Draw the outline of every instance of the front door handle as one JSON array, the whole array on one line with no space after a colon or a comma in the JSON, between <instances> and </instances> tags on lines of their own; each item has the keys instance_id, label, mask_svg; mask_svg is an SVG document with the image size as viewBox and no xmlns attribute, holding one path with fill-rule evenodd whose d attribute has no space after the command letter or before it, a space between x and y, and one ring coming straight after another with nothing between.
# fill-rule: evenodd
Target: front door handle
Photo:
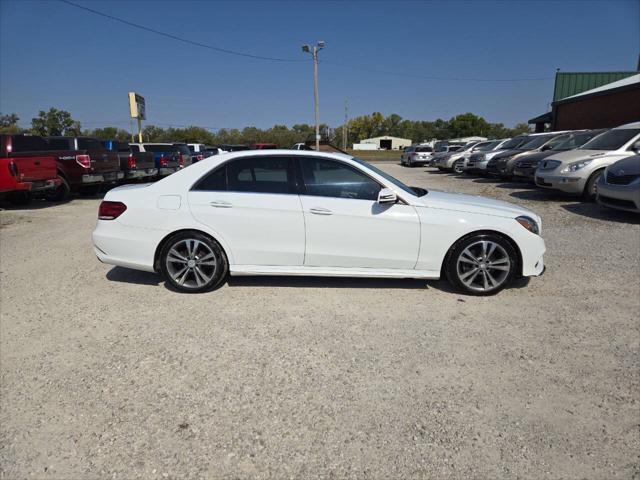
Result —
<instances>
[{"instance_id":1,"label":"front door handle","mask_svg":"<svg viewBox=\"0 0 640 480\"><path fill-rule=\"evenodd\" d=\"M231 208L232 206L232 204L228 202L224 201L211 201L210 204L212 207L221 208Z\"/></svg>"},{"instance_id":2,"label":"front door handle","mask_svg":"<svg viewBox=\"0 0 640 480\"><path fill-rule=\"evenodd\" d=\"M310 208L310 213L318 215L332 215L332 211L324 208L318 207L314 207L316 208Z\"/></svg>"}]
</instances>

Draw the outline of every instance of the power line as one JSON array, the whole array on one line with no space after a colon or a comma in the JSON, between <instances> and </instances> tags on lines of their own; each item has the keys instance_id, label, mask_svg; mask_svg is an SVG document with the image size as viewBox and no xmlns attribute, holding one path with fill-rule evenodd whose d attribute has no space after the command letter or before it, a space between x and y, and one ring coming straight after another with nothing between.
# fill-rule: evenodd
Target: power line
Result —
<instances>
[{"instance_id":1,"label":"power line","mask_svg":"<svg viewBox=\"0 0 640 480\"><path fill-rule=\"evenodd\" d=\"M401 72L385 70L342 63L329 60L322 60L321 63L338 66L388 75L417 78L429 80L448 81L462 81L485 82L519 82L542 81L553 79L555 77L522 78L499 79L493 78L484 79L480 78L456 77L450 77L430 76L405 72Z\"/></svg>"},{"instance_id":2,"label":"power line","mask_svg":"<svg viewBox=\"0 0 640 480\"><path fill-rule=\"evenodd\" d=\"M69 0L58 0L66 4L102 17L142 30L184 43L226 54L268 61L296 63L309 61L306 59L292 59L262 56L226 49L191 40L147 27L88 7L77 4ZM477 78L455 77L433 76L404 72L384 70L332 61L323 60L321 63L387 75L416 78L428 80L441 81L460 81L483 82L525 82L544 81L552 79L554 77L522 78Z\"/></svg>"},{"instance_id":3,"label":"power line","mask_svg":"<svg viewBox=\"0 0 640 480\"><path fill-rule=\"evenodd\" d=\"M281 62L306 62L306 59L289 59L256 55L222 48L198 42L157 30L102 12L93 9L88 7L77 4L68 0L58 0L66 4L109 19L136 28L188 44L216 51L222 53L262 60Z\"/></svg>"}]
</instances>

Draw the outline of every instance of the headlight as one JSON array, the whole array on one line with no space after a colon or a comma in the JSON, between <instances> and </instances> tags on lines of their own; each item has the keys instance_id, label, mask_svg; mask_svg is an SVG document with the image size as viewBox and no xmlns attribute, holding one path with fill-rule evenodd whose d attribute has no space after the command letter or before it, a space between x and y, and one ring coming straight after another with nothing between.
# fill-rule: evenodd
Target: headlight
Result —
<instances>
[{"instance_id":1,"label":"headlight","mask_svg":"<svg viewBox=\"0 0 640 480\"><path fill-rule=\"evenodd\" d=\"M593 160L585 160L583 161L577 162L570 164L566 167L561 170L560 173L569 173L577 171L585 167L590 164Z\"/></svg>"},{"instance_id":2,"label":"headlight","mask_svg":"<svg viewBox=\"0 0 640 480\"><path fill-rule=\"evenodd\" d=\"M539 235L539 227L535 220L529 217L525 216L521 216L516 218L516 221L521 224L524 228L537 235Z\"/></svg>"}]
</instances>

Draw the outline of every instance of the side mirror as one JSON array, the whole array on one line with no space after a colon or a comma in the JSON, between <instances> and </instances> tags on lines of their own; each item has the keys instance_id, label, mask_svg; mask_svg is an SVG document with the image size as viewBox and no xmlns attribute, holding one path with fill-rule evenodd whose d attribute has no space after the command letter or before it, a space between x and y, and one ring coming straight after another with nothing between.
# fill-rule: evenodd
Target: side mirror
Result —
<instances>
[{"instance_id":1,"label":"side mirror","mask_svg":"<svg viewBox=\"0 0 640 480\"><path fill-rule=\"evenodd\" d=\"M392 204L397 202L397 197L396 193L392 190L388 188L382 188L379 193L378 198L378 203L383 204Z\"/></svg>"},{"instance_id":2,"label":"side mirror","mask_svg":"<svg viewBox=\"0 0 640 480\"><path fill-rule=\"evenodd\" d=\"M637 153L640 153L640 140L637 140L632 146L632 150Z\"/></svg>"},{"instance_id":3,"label":"side mirror","mask_svg":"<svg viewBox=\"0 0 640 480\"><path fill-rule=\"evenodd\" d=\"M544 145L541 149L541 151L546 151L551 149L552 147L552 145L546 144L548 145Z\"/></svg>"}]
</instances>

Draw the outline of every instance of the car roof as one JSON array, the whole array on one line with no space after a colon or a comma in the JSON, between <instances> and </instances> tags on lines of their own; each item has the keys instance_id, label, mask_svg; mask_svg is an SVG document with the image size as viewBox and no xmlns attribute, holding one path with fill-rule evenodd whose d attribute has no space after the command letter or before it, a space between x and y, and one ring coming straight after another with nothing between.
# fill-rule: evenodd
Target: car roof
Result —
<instances>
[{"instance_id":1,"label":"car roof","mask_svg":"<svg viewBox=\"0 0 640 480\"><path fill-rule=\"evenodd\" d=\"M640 128L640 122L634 122L626 124L616 127L613 129L631 129Z\"/></svg>"}]
</instances>

